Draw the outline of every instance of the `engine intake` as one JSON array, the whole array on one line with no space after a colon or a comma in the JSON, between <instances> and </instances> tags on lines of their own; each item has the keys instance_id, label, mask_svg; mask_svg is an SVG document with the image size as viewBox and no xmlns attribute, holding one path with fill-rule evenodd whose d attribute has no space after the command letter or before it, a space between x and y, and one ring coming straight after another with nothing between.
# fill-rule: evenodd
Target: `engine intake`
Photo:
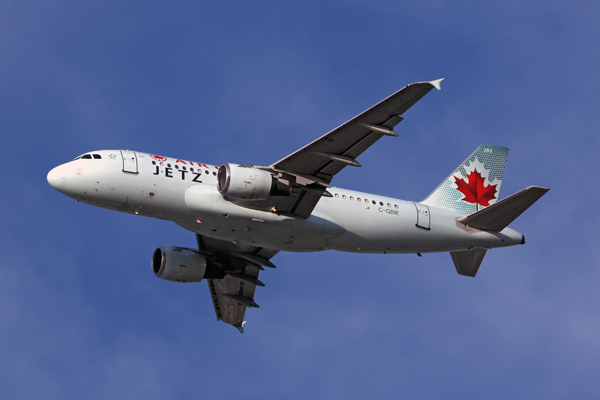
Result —
<instances>
[{"instance_id":1,"label":"engine intake","mask_svg":"<svg viewBox=\"0 0 600 400\"><path fill-rule=\"evenodd\" d=\"M205 256L186 249L175 247L159 247L154 252L152 260L152 269L154 274L158 277L169 281L180 282L199 282L205 277L207 269L207 260Z\"/></svg>"},{"instance_id":2,"label":"engine intake","mask_svg":"<svg viewBox=\"0 0 600 400\"><path fill-rule=\"evenodd\" d=\"M268 172L248 166L237 164L223 164L219 169L217 177L217 188L220 194L229 198L244 200L264 200L269 196L288 196L291 192L291 188L283 184L276 179Z\"/></svg>"}]
</instances>

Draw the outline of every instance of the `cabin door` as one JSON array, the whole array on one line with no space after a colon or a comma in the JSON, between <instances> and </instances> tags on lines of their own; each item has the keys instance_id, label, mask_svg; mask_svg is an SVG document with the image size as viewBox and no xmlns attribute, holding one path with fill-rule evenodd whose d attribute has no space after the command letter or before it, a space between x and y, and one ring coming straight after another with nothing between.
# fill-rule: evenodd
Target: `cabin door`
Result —
<instances>
[{"instance_id":1,"label":"cabin door","mask_svg":"<svg viewBox=\"0 0 600 400\"><path fill-rule=\"evenodd\" d=\"M137 157L135 152L126 150L128 151L121 151L123 162L123 172L138 174L138 162Z\"/></svg>"}]
</instances>

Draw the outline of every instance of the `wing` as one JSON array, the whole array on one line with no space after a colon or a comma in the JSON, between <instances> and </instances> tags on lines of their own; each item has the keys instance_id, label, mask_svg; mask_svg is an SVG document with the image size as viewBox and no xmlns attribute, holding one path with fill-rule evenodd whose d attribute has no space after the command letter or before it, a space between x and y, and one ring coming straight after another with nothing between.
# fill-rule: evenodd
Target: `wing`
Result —
<instances>
[{"instance_id":1,"label":"wing","mask_svg":"<svg viewBox=\"0 0 600 400\"><path fill-rule=\"evenodd\" d=\"M271 172L282 184L291 187L291 196L273 196L263 201L248 200L234 201L238 205L255 209L270 210L274 208L280 212L288 212L307 218L323 195L331 196L326 190L334 175L347 166L361 166L355 159L383 136L398 136L392 129L403 119L401 115L434 88L440 89L441 79L435 81L414 83L407 86L350 120L299 150L268 167L255 167Z\"/></svg>"},{"instance_id":2,"label":"wing","mask_svg":"<svg viewBox=\"0 0 600 400\"><path fill-rule=\"evenodd\" d=\"M220 278L207 279L209 289L213 303L217 319L234 326L243 334L244 318L246 308L253 307L259 307L254 300L254 294L257 286L265 286L258 279L259 272L264 269L263 266L276 267L269 261L278 251L250 246L236 245L230 242L205 237L197 234L198 251L209 258L212 264L224 271L224 275Z\"/></svg>"}]
</instances>

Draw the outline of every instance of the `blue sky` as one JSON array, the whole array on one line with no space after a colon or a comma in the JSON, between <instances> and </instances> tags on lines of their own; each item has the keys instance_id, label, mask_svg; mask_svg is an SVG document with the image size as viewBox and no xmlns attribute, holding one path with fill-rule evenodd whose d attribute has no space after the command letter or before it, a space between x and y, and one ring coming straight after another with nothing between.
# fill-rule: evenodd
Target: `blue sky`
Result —
<instances>
[{"instance_id":1,"label":"blue sky","mask_svg":"<svg viewBox=\"0 0 600 400\"><path fill-rule=\"evenodd\" d=\"M0 398L147 398L474 398L597 398L599 394L600 346L598 215L594 205L600 191L592 179L599 171L599 3L590 1L429 1L407 4L394 1L268 2L120 2L32 1L0 2L0 127L3 140L0 287ZM358 159L364 168L343 170L332 184L412 200L421 200L482 142L510 147L501 198L535 184L552 190L510 226L526 235L527 245L489 251L475 280L457 275L448 254L406 255L301 254L279 253L273 260L279 268L265 272L255 298L262 308L248 311L246 334L216 320L206 284L174 284L153 277L150 267L151 252L158 246L194 246L194 235L168 222L124 215L78 203L56 192L45 180L48 170L89 150L132 149L220 165L226 161L270 165L409 83L445 77L442 92L432 92L407 113L397 129L400 138L385 138Z\"/></svg>"}]
</instances>

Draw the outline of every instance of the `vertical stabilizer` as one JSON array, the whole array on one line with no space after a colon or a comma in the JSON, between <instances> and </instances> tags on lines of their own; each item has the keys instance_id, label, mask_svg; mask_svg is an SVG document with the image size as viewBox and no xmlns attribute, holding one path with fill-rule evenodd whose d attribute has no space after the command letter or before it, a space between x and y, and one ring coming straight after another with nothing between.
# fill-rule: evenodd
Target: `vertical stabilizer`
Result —
<instances>
[{"instance_id":1,"label":"vertical stabilizer","mask_svg":"<svg viewBox=\"0 0 600 400\"><path fill-rule=\"evenodd\" d=\"M493 204L498 200L503 174L509 148L484 144L475 151L425 199L421 203L431 206L439 207L467 215L471 214Z\"/></svg>"}]
</instances>

